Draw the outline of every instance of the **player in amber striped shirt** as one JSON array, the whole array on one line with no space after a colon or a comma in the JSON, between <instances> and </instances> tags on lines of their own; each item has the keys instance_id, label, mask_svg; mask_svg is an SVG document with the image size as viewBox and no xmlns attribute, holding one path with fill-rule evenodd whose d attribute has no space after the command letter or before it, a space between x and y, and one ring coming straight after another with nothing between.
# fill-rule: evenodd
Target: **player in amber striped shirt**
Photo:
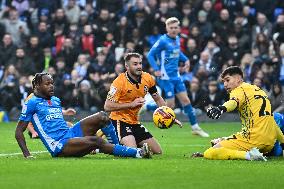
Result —
<instances>
[{"instance_id":1,"label":"player in amber striped shirt","mask_svg":"<svg viewBox=\"0 0 284 189\"><path fill-rule=\"evenodd\" d=\"M121 74L113 81L104 106L105 110L111 112L110 117L112 122L116 129L120 143L127 146L133 147L140 146L144 143L148 144L154 154L161 154L162 152L161 148L158 142L144 126L139 122L139 118L138 113L145 101L144 99L145 95L149 92L159 107L166 105L165 101L158 93L156 88L155 81L152 76L148 73L142 71L142 56L137 53L128 53L125 57L125 62L126 72ZM176 120L176 123L181 124L180 122Z\"/></svg>"}]
</instances>

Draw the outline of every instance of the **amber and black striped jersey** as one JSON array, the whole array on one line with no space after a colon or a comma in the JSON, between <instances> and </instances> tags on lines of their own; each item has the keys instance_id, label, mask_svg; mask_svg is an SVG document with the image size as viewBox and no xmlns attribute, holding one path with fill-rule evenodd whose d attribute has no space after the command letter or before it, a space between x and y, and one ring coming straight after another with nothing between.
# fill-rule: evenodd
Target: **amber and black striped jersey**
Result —
<instances>
[{"instance_id":1,"label":"amber and black striped jersey","mask_svg":"<svg viewBox=\"0 0 284 189\"><path fill-rule=\"evenodd\" d=\"M153 93L157 92L155 81L154 78L148 73L144 72L143 71L140 79L138 82L134 80L129 76L127 72L120 74L113 82L108 93L107 98L108 100L119 103L128 103L133 101L137 98L142 97L144 98L147 93L153 94ZM139 122L139 118L138 113L141 107L137 107L135 108L122 110L118 111L114 111L110 113L110 118L114 120L120 120L127 123L132 124L138 124Z\"/></svg>"}]
</instances>

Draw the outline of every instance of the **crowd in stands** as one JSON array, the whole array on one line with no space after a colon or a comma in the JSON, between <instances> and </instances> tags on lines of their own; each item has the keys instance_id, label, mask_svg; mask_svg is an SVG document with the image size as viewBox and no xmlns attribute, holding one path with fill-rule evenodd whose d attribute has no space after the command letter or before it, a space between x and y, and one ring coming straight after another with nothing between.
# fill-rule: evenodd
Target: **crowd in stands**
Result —
<instances>
[{"instance_id":1,"label":"crowd in stands","mask_svg":"<svg viewBox=\"0 0 284 189\"><path fill-rule=\"evenodd\" d=\"M145 71L152 72L146 58L149 49L165 31L165 26L164 22L167 18L175 16L181 21L181 50L190 58L191 66L187 67L180 63L180 74L188 89L188 93L194 107L203 111L210 105L220 105L228 96L224 91L219 75L227 66L238 65L244 70L246 82L253 83L264 89L268 93L275 111L284 112L283 98L284 74L284 0L278 0L0 0L0 41L0 106L2 110L9 112L21 109L21 105L31 91L31 79L35 73L45 71L50 73L54 78L56 88L55 95L61 98L63 107L70 107L95 112L102 109L110 84L118 74L124 72L124 65L123 56L126 52L133 51L139 52L144 56L143 63Z\"/></svg>"}]
</instances>

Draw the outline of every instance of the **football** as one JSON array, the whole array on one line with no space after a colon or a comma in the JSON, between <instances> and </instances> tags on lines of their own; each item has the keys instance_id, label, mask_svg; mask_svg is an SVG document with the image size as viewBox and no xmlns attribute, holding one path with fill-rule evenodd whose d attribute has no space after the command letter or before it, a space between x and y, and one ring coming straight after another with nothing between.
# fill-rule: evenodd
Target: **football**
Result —
<instances>
[{"instance_id":1,"label":"football","mask_svg":"<svg viewBox=\"0 0 284 189\"><path fill-rule=\"evenodd\" d=\"M153 116L153 121L155 125L156 126L161 129L166 129L170 128L173 124L175 120L176 116L173 110L170 108L166 106L161 106L163 107L159 107L154 111Z\"/></svg>"}]
</instances>

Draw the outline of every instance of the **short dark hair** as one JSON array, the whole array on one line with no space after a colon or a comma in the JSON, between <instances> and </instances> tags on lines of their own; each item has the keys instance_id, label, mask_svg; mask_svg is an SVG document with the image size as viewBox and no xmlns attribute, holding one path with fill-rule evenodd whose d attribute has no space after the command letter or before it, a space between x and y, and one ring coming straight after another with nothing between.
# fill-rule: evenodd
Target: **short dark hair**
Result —
<instances>
[{"instance_id":1,"label":"short dark hair","mask_svg":"<svg viewBox=\"0 0 284 189\"><path fill-rule=\"evenodd\" d=\"M52 79L52 77L49 73L43 72L41 73L36 73L32 81L32 89L34 90L36 85L40 85L42 81L42 77L46 75L50 76Z\"/></svg>"},{"instance_id":2,"label":"short dark hair","mask_svg":"<svg viewBox=\"0 0 284 189\"><path fill-rule=\"evenodd\" d=\"M124 61L127 62L133 57L137 58L141 58L142 60L142 55L141 55L138 53L132 52L127 53L124 57Z\"/></svg>"},{"instance_id":3,"label":"short dark hair","mask_svg":"<svg viewBox=\"0 0 284 189\"><path fill-rule=\"evenodd\" d=\"M221 76L222 80L226 75L231 75L229 76L236 75L240 75L243 79L243 73L240 67L236 66L231 66L227 68L222 72Z\"/></svg>"}]
</instances>

